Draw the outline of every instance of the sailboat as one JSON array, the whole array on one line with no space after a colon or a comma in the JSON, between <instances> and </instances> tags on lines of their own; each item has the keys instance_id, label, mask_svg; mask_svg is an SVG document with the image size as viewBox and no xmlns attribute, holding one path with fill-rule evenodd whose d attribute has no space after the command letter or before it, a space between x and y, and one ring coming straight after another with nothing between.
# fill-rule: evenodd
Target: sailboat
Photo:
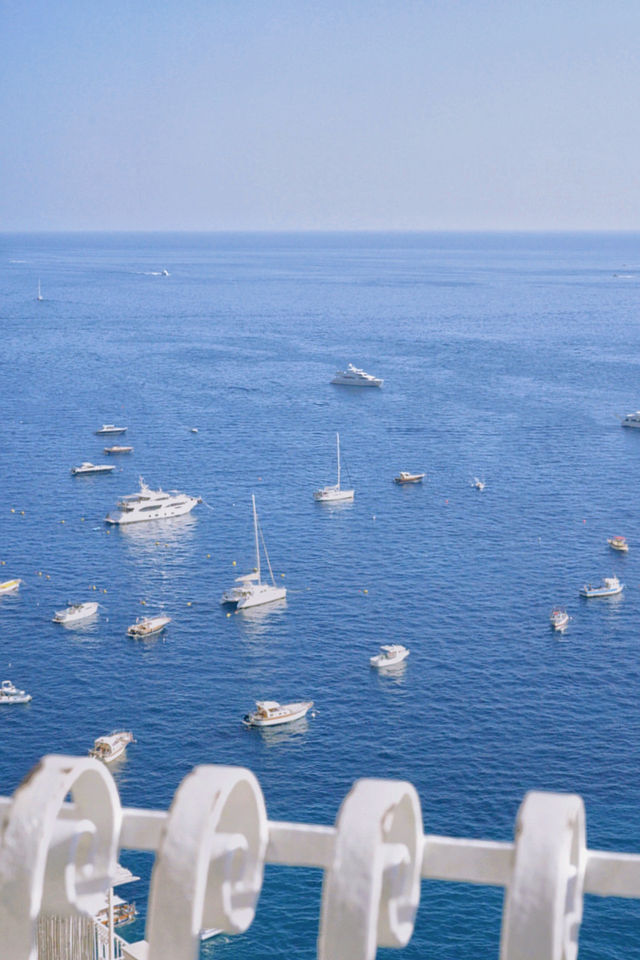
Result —
<instances>
[{"instance_id":1,"label":"sailboat","mask_svg":"<svg viewBox=\"0 0 640 960\"><path fill-rule=\"evenodd\" d=\"M236 585L224 593L221 599L221 603L235 603L238 610L244 609L284 599L286 598L286 587L276 587L268 554L262 533L259 529L255 500L253 493L252 498L256 559L256 568L253 573L244 575L236 579ZM271 584L261 581L260 538L262 543L271 581Z\"/></svg>"},{"instance_id":2,"label":"sailboat","mask_svg":"<svg viewBox=\"0 0 640 960\"><path fill-rule=\"evenodd\" d=\"M350 501L354 499L354 489L342 489L340 485L341 473L340 446L340 442L339 433L336 434L337 450L337 481L336 485L328 485L321 489L313 493L314 500L321 502L327 502Z\"/></svg>"},{"instance_id":3,"label":"sailboat","mask_svg":"<svg viewBox=\"0 0 640 960\"><path fill-rule=\"evenodd\" d=\"M38 283L38 289L37 300L39 301L43 301L44 299L41 292L41 283L39 278Z\"/></svg>"}]
</instances>

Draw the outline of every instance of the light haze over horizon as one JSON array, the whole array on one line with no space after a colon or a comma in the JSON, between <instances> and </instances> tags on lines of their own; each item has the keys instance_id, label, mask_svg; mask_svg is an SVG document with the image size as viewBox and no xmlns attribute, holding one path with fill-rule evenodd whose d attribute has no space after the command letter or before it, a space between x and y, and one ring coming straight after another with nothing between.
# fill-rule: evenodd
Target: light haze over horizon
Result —
<instances>
[{"instance_id":1,"label":"light haze over horizon","mask_svg":"<svg viewBox=\"0 0 640 960\"><path fill-rule=\"evenodd\" d=\"M632 230L640 228L640 135L638 131L640 6L631 0L538 0L364 0L311 2L307 0L195 0L104 4L5 0L0 7L0 230Z\"/></svg>"}]
</instances>

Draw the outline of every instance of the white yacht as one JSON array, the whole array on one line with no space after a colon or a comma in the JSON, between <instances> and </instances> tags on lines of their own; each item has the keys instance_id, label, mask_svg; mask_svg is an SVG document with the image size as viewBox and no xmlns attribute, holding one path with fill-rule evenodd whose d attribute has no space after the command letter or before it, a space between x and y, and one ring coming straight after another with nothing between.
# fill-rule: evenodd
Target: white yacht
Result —
<instances>
[{"instance_id":1,"label":"white yacht","mask_svg":"<svg viewBox=\"0 0 640 960\"><path fill-rule=\"evenodd\" d=\"M95 432L96 435L111 435L122 434L126 432L128 428L126 427L119 427L112 424L104 424L97 430Z\"/></svg>"},{"instance_id":2,"label":"white yacht","mask_svg":"<svg viewBox=\"0 0 640 960\"><path fill-rule=\"evenodd\" d=\"M119 445L112 445L114 446L104 448L104 453L109 455L124 454L133 452L133 446Z\"/></svg>"},{"instance_id":3,"label":"white yacht","mask_svg":"<svg viewBox=\"0 0 640 960\"><path fill-rule=\"evenodd\" d=\"M334 377L331 381L332 384L367 387L382 387L384 380L371 375L349 363L346 371L337 371Z\"/></svg>"},{"instance_id":4,"label":"white yacht","mask_svg":"<svg viewBox=\"0 0 640 960\"><path fill-rule=\"evenodd\" d=\"M287 591L285 587L276 587L265 542L258 524L255 497L252 493L252 498L256 559L256 567L254 572L237 578L234 583L238 584L224 593L221 599L221 603L235 603L238 610L245 609L284 599ZM261 563L260 538L262 543L271 581L271 585L261 581Z\"/></svg>"},{"instance_id":5,"label":"white yacht","mask_svg":"<svg viewBox=\"0 0 640 960\"><path fill-rule=\"evenodd\" d=\"M152 491L140 476L140 491L136 494L125 496L118 502L116 510L106 516L105 521L114 524L126 524L136 522L171 518L183 515L191 511L197 504L201 502L201 498L189 496L176 491L165 492L160 489Z\"/></svg>"},{"instance_id":6,"label":"white yacht","mask_svg":"<svg viewBox=\"0 0 640 960\"><path fill-rule=\"evenodd\" d=\"M608 578L603 578L602 584L595 586L591 584L585 584L580 591L580 595L585 598L614 596L622 593L625 584L621 584L616 575Z\"/></svg>"},{"instance_id":7,"label":"white yacht","mask_svg":"<svg viewBox=\"0 0 640 960\"><path fill-rule=\"evenodd\" d=\"M625 416L622 420L621 424L623 427L640 428L640 411L636 411Z\"/></svg>"},{"instance_id":8,"label":"white yacht","mask_svg":"<svg viewBox=\"0 0 640 960\"><path fill-rule=\"evenodd\" d=\"M328 485L314 492L312 497L319 502L327 502L350 501L354 499L354 489L342 489L340 485L341 473L340 444L339 433L336 433L337 453L337 481L336 485Z\"/></svg>"},{"instance_id":9,"label":"white yacht","mask_svg":"<svg viewBox=\"0 0 640 960\"><path fill-rule=\"evenodd\" d=\"M136 622L129 627L127 631L128 635L134 637L140 637L144 638L160 632L171 622L171 618L166 616L161 616L141 618L137 618Z\"/></svg>"},{"instance_id":10,"label":"white yacht","mask_svg":"<svg viewBox=\"0 0 640 960\"><path fill-rule=\"evenodd\" d=\"M89 462L83 462L80 466L71 468L71 474L74 475L92 474L109 473L115 469L115 466L109 465L96 465Z\"/></svg>"},{"instance_id":11,"label":"white yacht","mask_svg":"<svg viewBox=\"0 0 640 960\"><path fill-rule=\"evenodd\" d=\"M4 704L25 703L31 701L32 696L24 691L19 689L9 680L2 680L0 687L0 704Z\"/></svg>"},{"instance_id":12,"label":"white yacht","mask_svg":"<svg viewBox=\"0 0 640 960\"><path fill-rule=\"evenodd\" d=\"M18 590L22 581L21 579L17 578L1 582L0 583L0 594L14 592Z\"/></svg>"},{"instance_id":13,"label":"white yacht","mask_svg":"<svg viewBox=\"0 0 640 960\"><path fill-rule=\"evenodd\" d=\"M99 604L96 602L84 602L86 603L72 604L63 610L56 611L53 618L53 622L64 624L68 624L81 621L93 616L98 609Z\"/></svg>"},{"instance_id":14,"label":"white yacht","mask_svg":"<svg viewBox=\"0 0 640 960\"><path fill-rule=\"evenodd\" d=\"M135 741L132 733L128 731L116 731L111 734L100 737L95 740L94 745L89 751L89 756L101 760L107 764L115 760L123 754L128 744Z\"/></svg>"},{"instance_id":15,"label":"white yacht","mask_svg":"<svg viewBox=\"0 0 640 960\"><path fill-rule=\"evenodd\" d=\"M370 658L370 663L372 667L381 668L391 666L402 662L411 653L404 645L397 644L380 645L380 653Z\"/></svg>"},{"instance_id":16,"label":"white yacht","mask_svg":"<svg viewBox=\"0 0 640 960\"><path fill-rule=\"evenodd\" d=\"M570 617L565 609L557 607L553 609L550 616L550 624L554 630L562 632L568 625L571 618Z\"/></svg>"},{"instance_id":17,"label":"white yacht","mask_svg":"<svg viewBox=\"0 0 640 960\"><path fill-rule=\"evenodd\" d=\"M425 473L419 473L413 474L407 471L400 471L399 475L393 478L396 484L421 483L425 476Z\"/></svg>"},{"instance_id":18,"label":"white yacht","mask_svg":"<svg viewBox=\"0 0 640 960\"><path fill-rule=\"evenodd\" d=\"M313 701L296 702L282 705L274 701L256 701L256 710L246 715L243 719L245 724L260 727L274 726L294 721L304 717L313 706Z\"/></svg>"}]
</instances>

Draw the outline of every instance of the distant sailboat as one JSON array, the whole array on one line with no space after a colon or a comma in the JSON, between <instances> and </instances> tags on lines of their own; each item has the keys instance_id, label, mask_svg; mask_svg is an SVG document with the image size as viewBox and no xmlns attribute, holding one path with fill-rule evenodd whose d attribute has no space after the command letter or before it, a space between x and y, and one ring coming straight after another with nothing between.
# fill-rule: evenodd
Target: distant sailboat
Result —
<instances>
[{"instance_id":1,"label":"distant sailboat","mask_svg":"<svg viewBox=\"0 0 640 960\"><path fill-rule=\"evenodd\" d=\"M40 278L38 281L38 289L37 300L39 301L43 301L44 299L41 292L41 287Z\"/></svg>"},{"instance_id":2,"label":"distant sailboat","mask_svg":"<svg viewBox=\"0 0 640 960\"><path fill-rule=\"evenodd\" d=\"M334 485L328 485L321 489L313 493L314 500L321 502L353 501L354 497L354 489L343 489L340 484L341 476L340 441L338 432L336 435L337 459L337 483Z\"/></svg>"}]
</instances>

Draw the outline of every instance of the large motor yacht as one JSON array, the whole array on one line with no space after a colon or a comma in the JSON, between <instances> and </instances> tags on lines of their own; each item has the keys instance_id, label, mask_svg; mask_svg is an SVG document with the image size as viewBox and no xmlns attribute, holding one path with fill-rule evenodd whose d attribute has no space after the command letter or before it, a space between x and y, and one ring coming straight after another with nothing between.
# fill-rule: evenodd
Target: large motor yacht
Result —
<instances>
[{"instance_id":1,"label":"large motor yacht","mask_svg":"<svg viewBox=\"0 0 640 960\"><path fill-rule=\"evenodd\" d=\"M346 371L337 371L331 382L333 384L367 387L382 387L384 380L371 375L349 363Z\"/></svg>"},{"instance_id":2,"label":"large motor yacht","mask_svg":"<svg viewBox=\"0 0 640 960\"><path fill-rule=\"evenodd\" d=\"M191 511L197 504L201 502L201 498L191 496L175 491L151 490L140 476L140 491L136 494L125 496L118 502L116 510L106 516L105 521L114 524L126 524L136 522L171 518L183 515Z\"/></svg>"}]
</instances>

